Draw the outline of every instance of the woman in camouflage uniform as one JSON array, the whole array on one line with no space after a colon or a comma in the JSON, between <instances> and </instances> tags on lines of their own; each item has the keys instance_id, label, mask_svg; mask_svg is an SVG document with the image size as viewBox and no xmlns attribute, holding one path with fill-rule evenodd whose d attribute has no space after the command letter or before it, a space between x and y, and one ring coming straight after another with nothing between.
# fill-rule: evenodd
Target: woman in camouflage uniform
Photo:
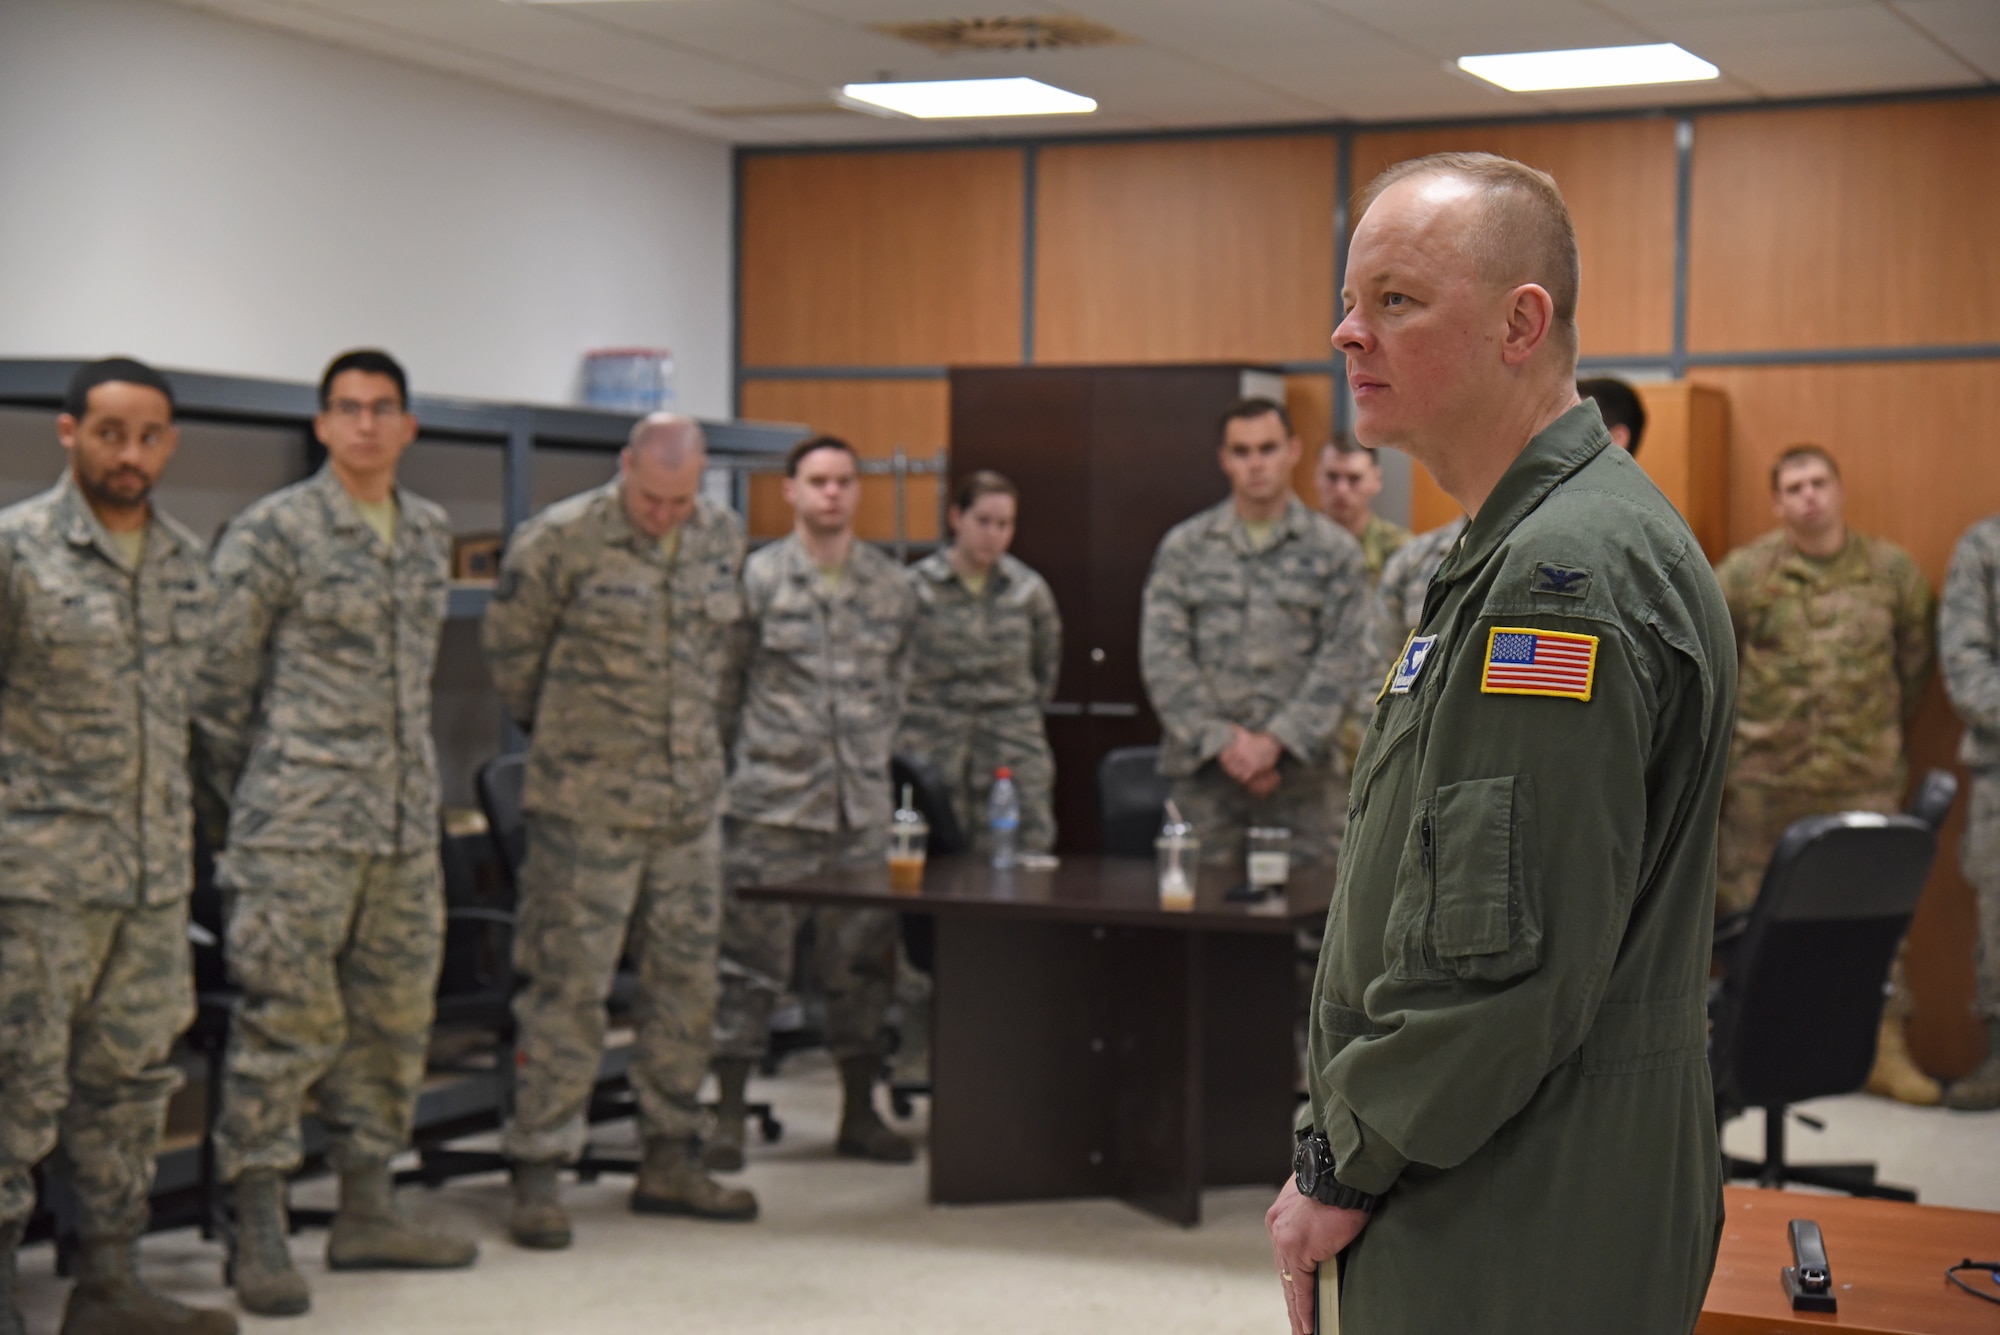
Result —
<instances>
[{"instance_id":1,"label":"woman in camouflage uniform","mask_svg":"<svg viewBox=\"0 0 2000 1335\"><path fill-rule=\"evenodd\" d=\"M954 542L914 566L919 603L912 680L895 750L932 762L948 781L957 820L982 853L989 844L986 808L996 768L1010 768L1020 796L1019 848L1047 852L1056 838L1053 808L1054 764L1043 721L1043 707L1054 695L1061 652L1061 621L1052 593L1043 578L1007 552L1015 530L1018 494L1012 483L997 473L981 470L963 479L947 514Z\"/></svg>"}]
</instances>

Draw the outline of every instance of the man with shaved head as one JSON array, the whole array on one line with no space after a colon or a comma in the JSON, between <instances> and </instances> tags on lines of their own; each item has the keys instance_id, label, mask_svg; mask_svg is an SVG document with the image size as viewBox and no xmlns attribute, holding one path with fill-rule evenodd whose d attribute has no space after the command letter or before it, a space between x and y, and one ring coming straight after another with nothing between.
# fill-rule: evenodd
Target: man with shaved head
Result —
<instances>
[{"instance_id":1,"label":"man with shaved head","mask_svg":"<svg viewBox=\"0 0 2000 1335\"><path fill-rule=\"evenodd\" d=\"M629 1203L635 1212L746 1220L758 1210L754 1195L712 1182L698 1159L705 1120L696 1096L710 1059L722 901L719 801L724 772L721 722L742 601L743 530L735 514L700 498L706 442L693 419L661 412L637 423L611 482L550 507L513 534L484 624L484 643L495 683L512 718L531 735L525 780L529 854L522 870L515 956L524 984L515 999L518 1053L514 1112L501 1141L515 1179L510 1234L524 1248L568 1247L572 1228L558 1197L557 1174L585 1148L588 1105L603 1053L607 1002L618 963L627 946L638 970L631 1079L637 1094L646 1159Z\"/></svg>"},{"instance_id":2,"label":"man with shaved head","mask_svg":"<svg viewBox=\"0 0 2000 1335\"><path fill-rule=\"evenodd\" d=\"M1723 1207L1703 1016L1718 818L1735 690L1735 653L1727 607L1689 528L1576 393L1578 260L1568 211L1549 176L1491 154L1451 154L1402 163L1380 176L1361 197L1334 345L1345 357L1359 441L1410 453L1469 515L1387 679L1353 774L1351 819L1318 969L1297 1172L1266 1217L1294 1331L1311 1330L1314 1301L1340 1303L1343 1328L1374 1335L1477 1329L1484 1335L1687 1335L1696 1322L1714 1261Z\"/></svg>"}]
</instances>

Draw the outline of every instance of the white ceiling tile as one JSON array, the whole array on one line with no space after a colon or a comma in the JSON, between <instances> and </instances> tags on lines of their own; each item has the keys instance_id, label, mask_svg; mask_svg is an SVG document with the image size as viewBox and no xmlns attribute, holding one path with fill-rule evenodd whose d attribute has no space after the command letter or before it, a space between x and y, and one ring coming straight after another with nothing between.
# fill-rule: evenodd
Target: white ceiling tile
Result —
<instances>
[{"instance_id":1,"label":"white ceiling tile","mask_svg":"<svg viewBox=\"0 0 2000 1335\"><path fill-rule=\"evenodd\" d=\"M1071 50L946 56L872 30L869 24L964 16L963 0L664 0L536 6L505 0L171 0L196 8L562 101L741 142L856 142L1091 134L1133 129L1352 119L1366 121L1465 118L1940 86L2000 75L2000 0L1063 0L1060 11L1106 25L1131 39L1112 46ZM784 110L820 101L839 83L885 76L904 79L1027 74L1098 98L1100 114L1074 120L925 123ZM1722 66L1725 78L1699 85L1514 96L1465 77L1449 65L1461 53L1675 40ZM766 109L761 115L712 115L715 108Z\"/></svg>"},{"instance_id":2,"label":"white ceiling tile","mask_svg":"<svg viewBox=\"0 0 2000 1335\"><path fill-rule=\"evenodd\" d=\"M1677 16L1658 20L1670 39L1774 97L1807 96L1949 85L1968 82L1973 76L1963 64L1885 7L1840 5L1808 11L1722 13Z\"/></svg>"},{"instance_id":3,"label":"white ceiling tile","mask_svg":"<svg viewBox=\"0 0 2000 1335\"><path fill-rule=\"evenodd\" d=\"M1892 7L1989 80L2000 80L2000 4L1993 0L1894 0Z\"/></svg>"}]
</instances>

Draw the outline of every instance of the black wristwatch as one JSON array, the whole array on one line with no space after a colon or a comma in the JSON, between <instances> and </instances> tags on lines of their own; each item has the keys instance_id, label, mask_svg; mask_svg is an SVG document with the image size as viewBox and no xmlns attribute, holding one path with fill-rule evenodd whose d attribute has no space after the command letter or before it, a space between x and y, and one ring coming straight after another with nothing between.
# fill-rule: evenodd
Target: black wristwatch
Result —
<instances>
[{"instance_id":1,"label":"black wristwatch","mask_svg":"<svg viewBox=\"0 0 2000 1335\"><path fill-rule=\"evenodd\" d=\"M1335 1160L1325 1133L1301 1129L1298 1133L1294 1162L1296 1184L1300 1193L1324 1205L1351 1210L1374 1211L1382 1198L1344 1185L1335 1178Z\"/></svg>"}]
</instances>

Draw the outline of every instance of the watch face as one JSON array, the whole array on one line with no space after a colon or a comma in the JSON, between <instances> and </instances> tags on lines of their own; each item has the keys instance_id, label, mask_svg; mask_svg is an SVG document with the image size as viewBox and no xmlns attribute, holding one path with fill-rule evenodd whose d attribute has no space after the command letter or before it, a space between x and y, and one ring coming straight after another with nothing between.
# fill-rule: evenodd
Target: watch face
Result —
<instances>
[{"instance_id":1,"label":"watch face","mask_svg":"<svg viewBox=\"0 0 2000 1335\"><path fill-rule=\"evenodd\" d=\"M1315 1157L1312 1153L1310 1142L1302 1142L1295 1151L1294 1164L1298 1187L1301 1193L1310 1196L1316 1190L1318 1181L1318 1165Z\"/></svg>"}]
</instances>

